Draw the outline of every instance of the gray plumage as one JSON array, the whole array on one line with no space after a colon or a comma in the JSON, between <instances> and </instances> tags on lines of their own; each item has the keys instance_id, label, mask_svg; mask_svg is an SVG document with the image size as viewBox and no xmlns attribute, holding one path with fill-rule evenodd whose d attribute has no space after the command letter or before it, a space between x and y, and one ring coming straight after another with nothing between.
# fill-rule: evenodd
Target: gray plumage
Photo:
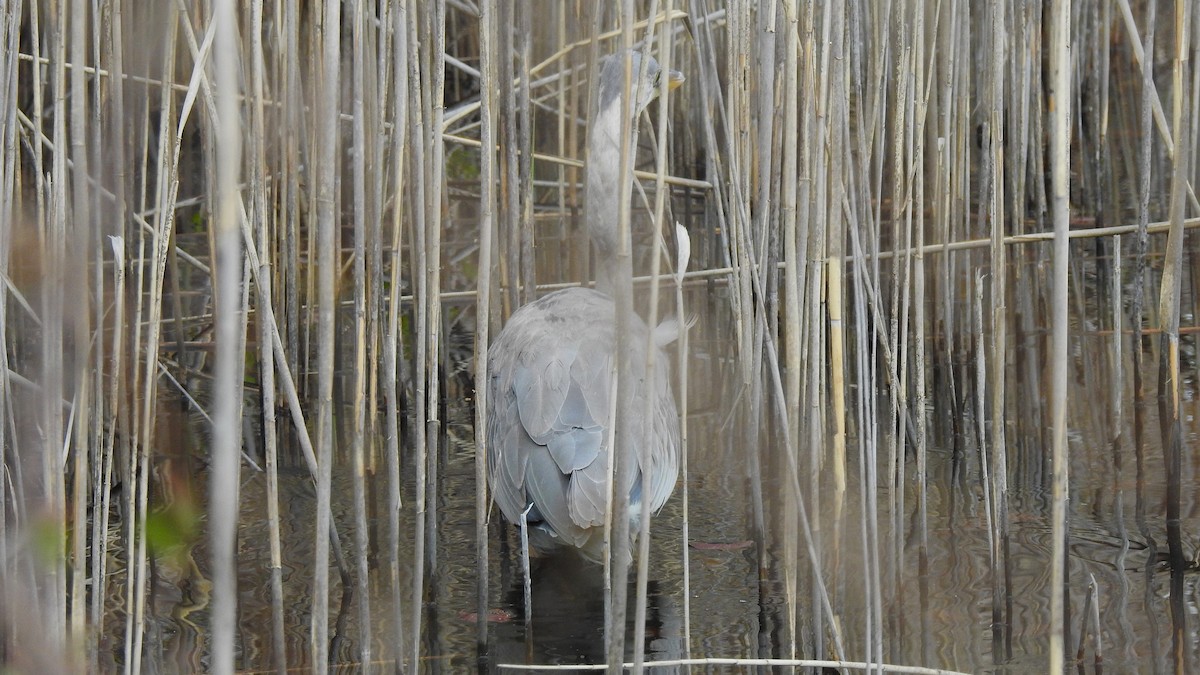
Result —
<instances>
[{"instance_id":1,"label":"gray plumage","mask_svg":"<svg viewBox=\"0 0 1200 675\"><path fill-rule=\"evenodd\" d=\"M608 507L609 455L613 437L615 354L615 304L607 292L612 281L618 211L621 104L625 81L623 57L619 54L606 59L600 70L596 112L589 134L585 219L598 255L598 290L571 288L551 293L517 310L489 348L488 479L493 498L508 521L516 523L528 507L531 545L542 550L566 544L577 548L589 559L602 560L605 516ZM654 382L646 382L646 348L651 329L635 314L630 317L630 335L625 339L638 375L634 384L621 390L632 398L634 432L647 449L645 462L638 448L617 448L639 462L629 485L621 487L630 497L631 536L639 530L641 508L660 509L671 494L678 475L679 423L663 348L675 339L679 329L674 321L665 321L652 332L657 355ZM634 54L632 66L637 115L657 94L662 71L654 59ZM648 398L653 402L651 420L642 420ZM638 82L641 58L648 59L645 77ZM682 81L681 74L670 72L672 85Z\"/></svg>"}]
</instances>

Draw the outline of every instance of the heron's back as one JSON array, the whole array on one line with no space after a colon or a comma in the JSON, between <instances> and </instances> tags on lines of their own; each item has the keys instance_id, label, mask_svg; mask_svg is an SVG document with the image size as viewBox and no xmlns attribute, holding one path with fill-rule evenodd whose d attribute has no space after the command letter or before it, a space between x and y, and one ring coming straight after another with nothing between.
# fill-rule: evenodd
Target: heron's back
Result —
<instances>
[{"instance_id":1,"label":"heron's back","mask_svg":"<svg viewBox=\"0 0 1200 675\"><path fill-rule=\"evenodd\" d=\"M607 295L590 289L574 288L554 292L516 311L489 349L488 480L495 501L510 522L518 522L520 514L532 503L529 520L538 525L533 534L540 547L567 544L580 548L587 556L598 559L602 553L611 443L616 342L614 304ZM643 463L636 448L624 449L639 460L638 470L625 490L631 497L630 517L635 520L643 504L657 511L672 493L678 472L679 430L665 354L659 353L653 383L646 384L645 355L649 328L635 314L630 319L631 333L626 341L638 374L633 387L622 391L633 396L632 409L639 419L645 415L647 397L652 397L652 419L648 425L634 424L635 435L643 428L648 459Z\"/></svg>"}]
</instances>

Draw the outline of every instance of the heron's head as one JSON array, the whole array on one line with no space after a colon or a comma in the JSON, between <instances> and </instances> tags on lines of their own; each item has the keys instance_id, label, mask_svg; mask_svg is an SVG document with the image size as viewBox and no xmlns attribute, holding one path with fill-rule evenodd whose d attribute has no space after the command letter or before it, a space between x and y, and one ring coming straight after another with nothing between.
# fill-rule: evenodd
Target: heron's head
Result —
<instances>
[{"instance_id":1,"label":"heron's head","mask_svg":"<svg viewBox=\"0 0 1200 675\"><path fill-rule=\"evenodd\" d=\"M678 70L664 71L653 57L631 50L631 91L635 92L636 105L633 110L634 114L638 114L659 95L662 78L667 78L668 88L673 90L683 83L684 77ZM624 51L606 57L600 67L598 109L602 111L611 105L618 104L625 91L625 67ZM643 59L645 63L645 68L643 73Z\"/></svg>"}]
</instances>

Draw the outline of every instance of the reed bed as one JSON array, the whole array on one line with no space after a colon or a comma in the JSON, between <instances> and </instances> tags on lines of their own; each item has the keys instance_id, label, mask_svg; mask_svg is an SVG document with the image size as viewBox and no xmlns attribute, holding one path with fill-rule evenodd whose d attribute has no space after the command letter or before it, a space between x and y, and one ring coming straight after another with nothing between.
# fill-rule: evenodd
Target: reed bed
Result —
<instances>
[{"instance_id":1,"label":"reed bed","mask_svg":"<svg viewBox=\"0 0 1200 675\"><path fill-rule=\"evenodd\" d=\"M551 289L590 281L589 245L580 222L587 113L599 57L622 48L648 49L689 80L630 129L641 150L621 160L639 170L622 215L632 280L616 298L654 323L672 313L686 319L673 369L686 446L675 504L652 523L679 535L665 544L641 537L636 565L605 567L605 651L595 668L771 667L927 673L1009 667L1061 672L1116 663L1187 673L1200 657L1188 572L1194 568L1196 340L1200 162L1200 3L1105 0L765 2L731 1L516 2L1 0L0 170L0 416L0 664L20 672L291 669L409 671L516 666L497 656L495 630L506 618L500 586L516 556L486 490L486 345L516 308ZM745 538L762 640L739 653L712 653L698 623L694 551L739 544ZM972 586L970 631L986 636L972 659L938 640L941 529L962 527L957 510L979 519L984 563ZM664 578L681 599L676 659L646 655L649 583ZM705 542L708 482L735 484L736 541ZM441 619L466 574L473 652L445 653ZM1102 570L1075 547L1093 535L1077 523L1098 512L1120 554ZM1045 575L1032 596L1020 586L1029 538L1046 539ZM1108 614L1144 582L1144 615ZM1153 616L1156 569L1168 575L1166 617ZM285 494L294 474L312 495L302 516ZM182 656L164 647L180 625L198 636ZM471 513L468 562L454 523ZM244 608L256 585L267 599L265 614ZM453 474L461 447L469 448L470 479Z\"/></svg>"}]
</instances>

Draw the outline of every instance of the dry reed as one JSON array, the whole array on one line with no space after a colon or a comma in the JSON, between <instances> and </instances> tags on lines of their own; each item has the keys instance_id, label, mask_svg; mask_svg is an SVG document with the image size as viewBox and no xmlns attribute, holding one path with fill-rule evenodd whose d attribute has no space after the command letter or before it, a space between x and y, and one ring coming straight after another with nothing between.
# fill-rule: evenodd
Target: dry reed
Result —
<instances>
[{"instance_id":1,"label":"dry reed","mask_svg":"<svg viewBox=\"0 0 1200 675\"><path fill-rule=\"evenodd\" d=\"M328 668L336 664L417 672L442 654L463 551L454 510L472 504L473 643L484 666L505 629L490 623L509 564L486 492L486 345L505 317L542 292L589 280L587 242L574 225L582 206L582 150L598 56L647 45L664 66L684 69L689 83L621 133L639 144L619 160L638 180L622 195L618 339L633 308L651 324L676 311L682 328L676 370L684 445L678 515L642 519L631 595L625 495L614 495L606 579L605 662L611 671L657 665L820 666L931 673L947 653L935 626L947 548L939 524L977 489L981 554L974 669L1036 659L1053 672L1122 652L1109 636L1134 632L1099 611L1135 582L1112 583L1072 549L1083 493L1068 476L1104 473L1123 571L1144 544L1147 589L1165 532L1170 638L1158 637L1153 592L1145 593L1151 637L1127 639L1180 673L1198 658L1186 590L1194 330L1200 127L1200 6L1186 2L792 2L628 0L615 6L427 2L132 3L127 0L0 0L0 277L0 416L0 663L15 668L48 663L136 673L165 667L163 587L197 589L205 669ZM737 483L727 527L745 523L757 625L771 644L728 655L709 652L693 545L707 533L708 481ZM1046 490L1049 576L1019 598L1029 532L1021 496ZM656 579L682 592L677 660L647 653ZM246 578L262 576L269 619L248 636ZM676 220L698 270L662 273ZM618 395L613 437L625 444L640 413ZM183 412L214 409L200 441L187 442ZM312 500L296 535L294 463ZM617 391L627 388L635 364L619 349ZM617 452L611 471L621 485L637 458ZM1102 426L1103 462L1083 453L1092 432ZM1106 329L1100 368L1081 356ZM262 506L262 566L249 539ZM457 420L470 419L476 443L462 445ZM19 601L42 637L27 643ZM683 533L665 548L651 534L676 527ZM290 644L308 620L306 651ZM1033 656L1020 636L1042 634ZM930 670L891 668L918 659Z\"/></svg>"}]
</instances>

